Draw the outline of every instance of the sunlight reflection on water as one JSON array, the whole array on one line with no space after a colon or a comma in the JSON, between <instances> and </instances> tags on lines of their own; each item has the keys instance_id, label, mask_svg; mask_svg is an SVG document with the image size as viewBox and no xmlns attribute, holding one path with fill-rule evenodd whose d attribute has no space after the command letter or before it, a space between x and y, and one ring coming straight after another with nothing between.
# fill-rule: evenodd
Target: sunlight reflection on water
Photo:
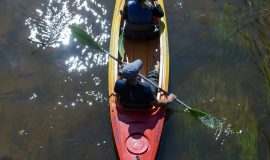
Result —
<instances>
[{"instance_id":1,"label":"sunlight reflection on water","mask_svg":"<svg viewBox=\"0 0 270 160\"><path fill-rule=\"evenodd\" d=\"M105 103L108 99L104 94L98 91L90 90L88 90L83 93L77 93L76 99L75 97L74 100L68 100L64 98L66 96L62 95L60 96L58 102L57 100L57 105L59 106L63 106L65 108L70 108L68 107L75 108L80 104L87 104L88 106L92 106L93 104L93 102L102 103L105 101Z\"/></svg>"},{"instance_id":2,"label":"sunlight reflection on water","mask_svg":"<svg viewBox=\"0 0 270 160\"><path fill-rule=\"evenodd\" d=\"M94 64L98 66L100 66L107 65L108 57L108 55L100 53L93 53L90 51L86 53L87 47L81 50L82 54L81 56L73 56L69 57L69 59L65 62L68 67L68 72L72 72L75 71L79 72L83 71L87 71L87 68L91 68L90 69L94 67Z\"/></svg>"},{"instance_id":3,"label":"sunlight reflection on water","mask_svg":"<svg viewBox=\"0 0 270 160\"><path fill-rule=\"evenodd\" d=\"M95 40L101 45L109 39L108 29L109 24L103 16L106 15L107 11L104 6L100 4L95 1L77 0L73 2L66 0L50 0L49 3L42 3L41 8L36 9L37 17L30 17L26 20L25 24L30 27L30 33L29 40L35 43L39 46L54 47L58 47L62 44L67 46L70 42L70 38L71 32L68 26L72 24L76 24L85 27L88 33L93 34L93 25L97 26L101 29L101 33L95 36ZM89 19L84 16L91 12L91 17L95 17L95 19Z\"/></svg>"},{"instance_id":4,"label":"sunlight reflection on water","mask_svg":"<svg viewBox=\"0 0 270 160\"><path fill-rule=\"evenodd\" d=\"M91 50L86 46L82 46L76 42L76 39L71 39L71 32L69 26L73 24L78 25L83 28L93 37L95 41L101 45L109 39L108 29L110 24L105 17L107 13L105 6L94 0L89 1L85 0L77 0L73 1L65 0L51 0L47 3L42 3L40 7L36 9L36 16L27 18L25 24L30 28L30 34L28 38L31 42L37 44L37 47L50 47L55 48L72 43L76 45L75 47L79 54L73 55L64 60L67 67L67 70L70 74L63 80L67 87L83 75L81 73L78 78L71 76L71 73L81 72L88 74L87 71L94 68L96 66L102 66L107 65L108 57L106 54L101 53ZM79 106L79 104L87 104L88 106L92 106L94 101L100 103L108 99L103 94L98 91L90 90L82 91L83 93L73 93L75 94L73 99L66 99L63 94L57 101L56 104L65 108L75 108ZM90 82L94 83L94 86L98 86L101 82L100 77L94 76L92 75L92 81L81 80L78 84L84 86Z\"/></svg>"},{"instance_id":5,"label":"sunlight reflection on water","mask_svg":"<svg viewBox=\"0 0 270 160\"><path fill-rule=\"evenodd\" d=\"M34 94L29 98L30 101L36 98L37 98L37 94L36 93L32 93Z\"/></svg>"}]
</instances>

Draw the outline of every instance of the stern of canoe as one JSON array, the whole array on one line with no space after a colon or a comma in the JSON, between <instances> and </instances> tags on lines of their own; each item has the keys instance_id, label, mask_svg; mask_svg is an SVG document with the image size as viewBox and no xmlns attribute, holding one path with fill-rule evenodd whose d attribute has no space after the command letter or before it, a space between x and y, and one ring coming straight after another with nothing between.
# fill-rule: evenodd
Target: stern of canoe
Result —
<instances>
[{"instance_id":1,"label":"stern of canoe","mask_svg":"<svg viewBox=\"0 0 270 160\"><path fill-rule=\"evenodd\" d=\"M115 96L110 99L116 103L110 103L111 120L114 136L114 138L120 160L138 160L136 159L145 160L154 160L158 149L163 127L164 121L165 111L161 108L157 108L148 110L140 111L132 111L119 109L123 107L118 102Z\"/></svg>"}]
</instances>

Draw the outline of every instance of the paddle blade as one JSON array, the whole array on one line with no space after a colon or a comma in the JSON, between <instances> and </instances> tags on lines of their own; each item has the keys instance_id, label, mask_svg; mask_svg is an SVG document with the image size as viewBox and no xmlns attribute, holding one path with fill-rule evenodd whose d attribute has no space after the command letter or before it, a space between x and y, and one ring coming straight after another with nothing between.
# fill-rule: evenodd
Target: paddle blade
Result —
<instances>
[{"instance_id":1,"label":"paddle blade","mask_svg":"<svg viewBox=\"0 0 270 160\"><path fill-rule=\"evenodd\" d=\"M214 129L218 129L221 128L222 123L220 123L222 122L213 116L201 111L191 108L187 110L193 115L191 116L193 116L199 120L204 124L210 128Z\"/></svg>"},{"instance_id":2,"label":"paddle blade","mask_svg":"<svg viewBox=\"0 0 270 160\"><path fill-rule=\"evenodd\" d=\"M79 27L74 25L72 25L68 27L71 29L72 34L78 41L79 42L84 45L86 45L91 48L101 51L103 51L96 41L94 41L94 40L86 31Z\"/></svg>"},{"instance_id":3,"label":"paddle blade","mask_svg":"<svg viewBox=\"0 0 270 160\"><path fill-rule=\"evenodd\" d=\"M118 47L119 53L122 58L124 58L125 51L124 44L125 40L124 42L125 38L124 40L124 32L123 30L119 38L118 43Z\"/></svg>"}]
</instances>

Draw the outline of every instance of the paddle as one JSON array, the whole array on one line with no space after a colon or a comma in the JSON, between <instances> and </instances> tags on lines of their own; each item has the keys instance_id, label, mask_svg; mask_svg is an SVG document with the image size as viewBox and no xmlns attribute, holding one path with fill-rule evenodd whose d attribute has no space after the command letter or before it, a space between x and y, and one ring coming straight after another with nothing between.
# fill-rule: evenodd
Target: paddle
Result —
<instances>
[{"instance_id":1,"label":"paddle","mask_svg":"<svg viewBox=\"0 0 270 160\"><path fill-rule=\"evenodd\" d=\"M93 48L106 53L112 58L118 62L119 64L123 64L123 62L99 46L88 33L81 28L76 26L70 26L71 31L74 37L81 43L88 46L88 47ZM191 113L191 115L199 120L204 124L209 127L213 129L217 129L221 127L221 123L218 119L211 115L196 109L194 109L190 107L183 102L177 98L176 101L177 102L181 104L185 109ZM140 77L163 92L167 95L169 95L169 93L161 88L151 81L141 74L139 74L139 78Z\"/></svg>"},{"instance_id":2,"label":"paddle","mask_svg":"<svg viewBox=\"0 0 270 160\"><path fill-rule=\"evenodd\" d=\"M124 45L125 41L124 30L126 25L125 21L122 29L122 32L119 37L118 43L119 53L122 58L123 59L124 59L125 51Z\"/></svg>"}]
</instances>

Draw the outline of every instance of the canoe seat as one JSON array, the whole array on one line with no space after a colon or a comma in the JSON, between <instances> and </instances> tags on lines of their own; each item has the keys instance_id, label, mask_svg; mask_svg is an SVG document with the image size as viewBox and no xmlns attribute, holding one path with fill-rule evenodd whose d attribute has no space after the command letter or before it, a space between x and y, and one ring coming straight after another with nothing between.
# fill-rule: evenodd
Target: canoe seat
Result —
<instances>
[{"instance_id":1,"label":"canoe seat","mask_svg":"<svg viewBox=\"0 0 270 160\"><path fill-rule=\"evenodd\" d=\"M152 39L159 36L159 31L157 27L153 24L133 24L126 22L126 25L124 30L125 34L125 38L133 40L145 40Z\"/></svg>"}]
</instances>

